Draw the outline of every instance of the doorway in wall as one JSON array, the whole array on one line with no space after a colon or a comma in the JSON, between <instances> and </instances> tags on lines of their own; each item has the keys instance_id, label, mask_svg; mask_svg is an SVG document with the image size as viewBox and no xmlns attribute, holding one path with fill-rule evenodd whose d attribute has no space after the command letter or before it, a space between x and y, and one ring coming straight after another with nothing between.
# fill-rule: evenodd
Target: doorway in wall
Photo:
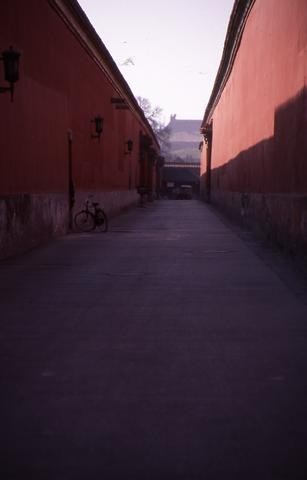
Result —
<instances>
[{"instance_id":1,"label":"doorway in wall","mask_svg":"<svg viewBox=\"0 0 307 480\"><path fill-rule=\"evenodd\" d=\"M73 150L72 146L73 138L72 132L70 129L68 132L68 214L69 230L72 230L73 226L73 209L75 201L75 192L73 180Z\"/></svg>"},{"instance_id":2,"label":"doorway in wall","mask_svg":"<svg viewBox=\"0 0 307 480\"><path fill-rule=\"evenodd\" d=\"M206 125L206 126L203 133L204 133L204 137L206 145L206 167L205 188L205 198L206 202L210 203L211 197L211 163L212 147L213 129L213 125L211 120L211 123Z\"/></svg>"}]
</instances>

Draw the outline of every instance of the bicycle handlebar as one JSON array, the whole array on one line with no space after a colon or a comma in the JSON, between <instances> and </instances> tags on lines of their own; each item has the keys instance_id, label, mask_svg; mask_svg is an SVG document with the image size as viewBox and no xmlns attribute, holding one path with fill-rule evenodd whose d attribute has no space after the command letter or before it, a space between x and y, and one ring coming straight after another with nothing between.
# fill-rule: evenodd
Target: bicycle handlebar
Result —
<instances>
[{"instance_id":1,"label":"bicycle handlebar","mask_svg":"<svg viewBox=\"0 0 307 480\"><path fill-rule=\"evenodd\" d=\"M98 203L99 202L93 202L93 201L89 199L94 197L94 195L89 195L86 199L84 203L87 209L90 205L91 206L95 208L97 207Z\"/></svg>"}]
</instances>

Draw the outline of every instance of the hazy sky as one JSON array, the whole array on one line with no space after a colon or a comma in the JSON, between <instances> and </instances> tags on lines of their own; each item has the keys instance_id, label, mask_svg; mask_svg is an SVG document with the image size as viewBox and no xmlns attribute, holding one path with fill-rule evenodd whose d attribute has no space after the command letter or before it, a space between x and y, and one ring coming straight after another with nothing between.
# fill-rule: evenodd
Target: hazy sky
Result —
<instances>
[{"instance_id":1,"label":"hazy sky","mask_svg":"<svg viewBox=\"0 0 307 480\"><path fill-rule=\"evenodd\" d=\"M147 97L154 106L158 105L164 110L164 122L168 122L170 114L177 114L177 118L188 119L202 119L210 95L221 58L228 23L234 0L156 0L152 2L144 0L77 0L83 9L124 76L135 96Z\"/></svg>"}]
</instances>

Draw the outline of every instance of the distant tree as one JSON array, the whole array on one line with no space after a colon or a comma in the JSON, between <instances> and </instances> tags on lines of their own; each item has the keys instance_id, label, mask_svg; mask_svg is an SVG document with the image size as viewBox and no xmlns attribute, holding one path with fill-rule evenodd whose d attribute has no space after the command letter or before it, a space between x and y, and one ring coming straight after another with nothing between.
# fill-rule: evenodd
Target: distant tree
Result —
<instances>
[{"instance_id":1,"label":"distant tree","mask_svg":"<svg viewBox=\"0 0 307 480\"><path fill-rule=\"evenodd\" d=\"M155 132L160 129L162 125L161 116L163 111L161 107L157 106L153 108L150 102L147 98L146 98L138 96L137 99L139 105L143 111L146 118Z\"/></svg>"},{"instance_id":2,"label":"distant tree","mask_svg":"<svg viewBox=\"0 0 307 480\"><path fill-rule=\"evenodd\" d=\"M157 138L160 145L162 155L166 155L169 154L170 148L170 138L171 130L169 126L165 126L161 119L161 117L163 110L160 106L153 107L148 99L138 96L137 99L139 105L143 111L145 116L152 128Z\"/></svg>"}]
</instances>

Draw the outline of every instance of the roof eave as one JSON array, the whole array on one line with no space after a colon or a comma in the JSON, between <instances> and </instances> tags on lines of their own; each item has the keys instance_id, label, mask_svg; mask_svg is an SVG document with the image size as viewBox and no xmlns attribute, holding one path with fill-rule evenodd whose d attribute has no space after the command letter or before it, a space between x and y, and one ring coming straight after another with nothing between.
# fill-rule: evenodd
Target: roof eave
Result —
<instances>
[{"instance_id":1,"label":"roof eave","mask_svg":"<svg viewBox=\"0 0 307 480\"><path fill-rule=\"evenodd\" d=\"M137 101L128 84L117 66L110 53L104 44L80 5L77 0L49 0L50 4L59 8L61 3L63 2L78 22L81 27L86 33L95 47L100 53L103 58L105 63L123 92L125 93L131 107L135 112L153 138L157 149L159 150L160 148L158 141L154 132Z\"/></svg>"},{"instance_id":2,"label":"roof eave","mask_svg":"<svg viewBox=\"0 0 307 480\"><path fill-rule=\"evenodd\" d=\"M201 127L201 134L208 123L210 122L214 109L218 102L221 95L232 70L232 69L241 40L245 25L250 12L256 0L236 0L234 4L230 18L226 35L222 57L216 77L213 89L208 103L205 112Z\"/></svg>"}]
</instances>

